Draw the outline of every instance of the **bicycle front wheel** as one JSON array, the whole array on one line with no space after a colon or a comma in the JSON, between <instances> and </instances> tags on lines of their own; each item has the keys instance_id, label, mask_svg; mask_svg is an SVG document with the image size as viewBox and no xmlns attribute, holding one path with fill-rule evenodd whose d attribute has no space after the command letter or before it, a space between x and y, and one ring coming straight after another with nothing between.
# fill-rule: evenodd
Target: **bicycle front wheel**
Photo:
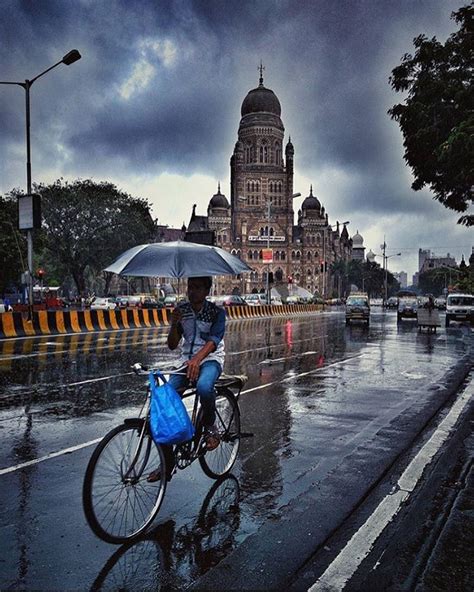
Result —
<instances>
[{"instance_id":1,"label":"bicycle front wheel","mask_svg":"<svg viewBox=\"0 0 474 592\"><path fill-rule=\"evenodd\" d=\"M139 421L118 426L106 435L93 452L86 471L83 487L83 506L88 523L95 534L104 541L111 543L123 543L143 533L156 516L163 500L166 488L166 471L164 454L160 446L155 444L148 433L141 435L143 422ZM153 482L147 481L153 472Z\"/></svg>"},{"instance_id":2,"label":"bicycle front wheel","mask_svg":"<svg viewBox=\"0 0 474 592\"><path fill-rule=\"evenodd\" d=\"M236 460L240 446L240 414L236 399L232 392L226 390L222 390L217 393L216 400L216 419L215 424L219 433L220 443L218 447L211 451L207 451L199 457L200 464L205 474L212 478L218 478L230 472Z\"/></svg>"}]
</instances>

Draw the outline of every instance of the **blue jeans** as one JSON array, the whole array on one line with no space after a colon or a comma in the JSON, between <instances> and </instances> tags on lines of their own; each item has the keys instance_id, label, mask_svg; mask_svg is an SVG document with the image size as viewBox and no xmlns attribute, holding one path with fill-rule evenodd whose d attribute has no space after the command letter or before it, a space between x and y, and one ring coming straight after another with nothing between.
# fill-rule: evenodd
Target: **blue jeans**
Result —
<instances>
[{"instance_id":1,"label":"blue jeans","mask_svg":"<svg viewBox=\"0 0 474 592\"><path fill-rule=\"evenodd\" d=\"M216 361L211 360L201 363L199 375L196 385L197 394L201 403L203 414L203 422L204 426L212 426L215 422L216 415L215 408L215 384L221 373L221 365ZM177 390L189 386L189 379L184 375L170 375L169 383Z\"/></svg>"}]
</instances>

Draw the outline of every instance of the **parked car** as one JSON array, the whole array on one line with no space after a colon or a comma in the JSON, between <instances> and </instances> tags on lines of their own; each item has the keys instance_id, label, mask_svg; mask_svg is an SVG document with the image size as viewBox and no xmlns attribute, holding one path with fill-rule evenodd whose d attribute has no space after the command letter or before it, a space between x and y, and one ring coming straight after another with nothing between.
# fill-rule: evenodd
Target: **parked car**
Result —
<instances>
[{"instance_id":1,"label":"parked car","mask_svg":"<svg viewBox=\"0 0 474 592\"><path fill-rule=\"evenodd\" d=\"M356 294L349 295L346 301L345 317L346 325L349 325L353 321L361 321L369 325L370 321L370 304L368 296L363 293L354 293Z\"/></svg>"},{"instance_id":2,"label":"parked car","mask_svg":"<svg viewBox=\"0 0 474 592\"><path fill-rule=\"evenodd\" d=\"M446 303L446 317L445 324L448 328L451 321L456 321L463 322L467 321L474 325L474 295L458 293L453 294L449 294Z\"/></svg>"},{"instance_id":3,"label":"parked car","mask_svg":"<svg viewBox=\"0 0 474 592\"><path fill-rule=\"evenodd\" d=\"M115 300L118 308L126 308L128 305L129 297L127 296L117 296Z\"/></svg>"},{"instance_id":4,"label":"parked car","mask_svg":"<svg viewBox=\"0 0 474 592\"><path fill-rule=\"evenodd\" d=\"M237 295L224 295L220 296L215 296L215 303L219 306L248 306L248 304L241 296Z\"/></svg>"},{"instance_id":5,"label":"parked car","mask_svg":"<svg viewBox=\"0 0 474 592\"><path fill-rule=\"evenodd\" d=\"M114 298L108 297L96 297L91 304L91 310L113 310L117 308L117 305Z\"/></svg>"},{"instance_id":6,"label":"parked car","mask_svg":"<svg viewBox=\"0 0 474 592\"><path fill-rule=\"evenodd\" d=\"M163 308L164 304L160 302L153 298L149 297L144 297L141 303L141 307L147 309L159 308Z\"/></svg>"},{"instance_id":7,"label":"parked car","mask_svg":"<svg viewBox=\"0 0 474 592\"><path fill-rule=\"evenodd\" d=\"M13 310L10 304L5 304L5 303L3 299L0 299L0 313L12 311Z\"/></svg>"},{"instance_id":8,"label":"parked car","mask_svg":"<svg viewBox=\"0 0 474 592\"><path fill-rule=\"evenodd\" d=\"M250 294L242 296L247 303L247 304L251 306L256 306L263 305L267 303L266 295L264 294L260 294L256 293L254 294Z\"/></svg>"},{"instance_id":9,"label":"parked car","mask_svg":"<svg viewBox=\"0 0 474 592\"><path fill-rule=\"evenodd\" d=\"M442 297L437 297L434 302L437 309L440 310L446 310L446 298Z\"/></svg>"},{"instance_id":10,"label":"parked car","mask_svg":"<svg viewBox=\"0 0 474 592\"><path fill-rule=\"evenodd\" d=\"M163 303L166 308L173 308L177 305L178 301L178 299L177 295L166 295L164 299Z\"/></svg>"},{"instance_id":11,"label":"parked car","mask_svg":"<svg viewBox=\"0 0 474 592\"><path fill-rule=\"evenodd\" d=\"M372 306L382 306L383 304L383 299L381 298L371 298L369 303L371 307Z\"/></svg>"},{"instance_id":12,"label":"parked car","mask_svg":"<svg viewBox=\"0 0 474 592\"><path fill-rule=\"evenodd\" d=\"M397 314L397 321L400 321L406 318L416 318L417 316L418 302L416 298L405 297L404 299L403 297L399 299Z\"/></svg>"}]
</instances>

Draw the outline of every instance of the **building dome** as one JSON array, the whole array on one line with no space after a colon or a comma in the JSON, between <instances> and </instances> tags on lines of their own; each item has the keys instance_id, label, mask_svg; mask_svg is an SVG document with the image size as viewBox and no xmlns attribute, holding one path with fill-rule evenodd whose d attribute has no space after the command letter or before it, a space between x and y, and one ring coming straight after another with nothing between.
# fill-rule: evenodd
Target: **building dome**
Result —
<instances>
[{"instance_id":1,"label":"building dome","mask_svg":"<svg viewBox=\"0 0 474 592\"><path fill-rule=\"evenodd\" d=\"M353 247L363 247L364 238L358 233L358 229L356 232L357 233L352 236Z\"/></svg>"},{"instance_id":2,"label":"building dome","mask_svg":"<svg viewBox=\"0 0 474 592\"><path fill-rule=\"evenodd\" d=\"M376 255L370 250L367 254L366 259L370 262L374 262L375 258Z\"/></svg>"},{"instance_id":3,"label":"building dome","mask_svg":"<svg viewBox=\"0 0 474 592\"><path fill-rule=\"evenodd\" d=\"M210 201L209 206L212 208L229 208L229 203L225 195L221 194L220 187L220 182L218 185L218 193L214 194Z\"/></svg>"},{"instance_id":4,"label":"building dome","mask_svg":"<svg viewBox=\"0 0 474 592\"><path fill-rule=\"evenodd\" d=\"M249 91L242 104L241 109L241 117L253 113L264 112L271 113L279 117L281 114L281 106L279 101L274 92L263 85L263 76L261 75L258 87Z\"/></svg>"},{"instance_id":5,"label":"building dome","mask_svg":"<svg viewBox=\"0 0 474 592\"><path fill-rule=\"evenodd\" d=\"M321 207L321 205L318 199L314 196L313 197L312 184L310 190L310 196L306 197L301 206L303 210L315 210L319 211Z\"/></svg>"}]
</instances>

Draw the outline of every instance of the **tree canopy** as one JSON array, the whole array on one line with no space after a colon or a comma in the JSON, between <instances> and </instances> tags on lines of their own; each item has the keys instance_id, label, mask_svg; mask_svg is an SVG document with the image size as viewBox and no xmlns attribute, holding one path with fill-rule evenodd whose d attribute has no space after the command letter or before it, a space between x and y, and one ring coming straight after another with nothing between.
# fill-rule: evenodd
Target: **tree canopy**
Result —
<instances>
[{"instance_id":1,"label":"tree canopy","mask_svg":"<svg viewBox=\"0 0 474 592\"><path fill-rule=\"evenodd\" d=\"M15 285L18 281L21 272L26 270L26 265L27 253L25 236L21 234L18 228L18 211L17 200L10 196L0 197L0 294L3 294L10 285Z\"/></svg>"},{"instance_id":2,"label":"tree canopy","mask_svg":"<svg viewBox=\"0 0 474 592\"><path fill-rule=\"evenodd\" d=\"M61 285L68 276L72 277L79 293L84 294L87 290L86 277L96 276L120 254L135 245L150 242L154 239L155 226L149 210L149 204L145 199L135 198L121 191L113 184L106 182L95 182L91 180L77 180L71 183L60 179L49 185L40 184L34 186L34 190L41 195L42 213L42 229L35 237L35 266L40 265L47 270L47 278L49 282L54 278ZM13 190L7 198L16 205L16 199L21 193ZM16 220L14 227L19 226Z\"/></svg>"},{"instance_id":3,"label":"tree canopy","mask_svg":"<svg viewBox=\"0 0 474 592\"><path fill-rule=\"evenodd\" d=\"M408 92L404 103L394 105L389 111L390 117L399 123L403 136L405 149L404 158L414 174L413 190L419 190L426 186L430 187L436 199L446 207L458 212L467 212L473 203L474 177L473 171L474 163L474 94L473 73L474 55L473 32L474 7L470 5L459 9L450 16L460 25L459 30L451 35L444 45L434 37L429 39L423 34L414 39L415 53L402 56L401 64L392 70L390 81L392 88L398 92ZM474 214L467 213L459 218L458 223L468 226L474 225Z\"/></svg>"}]
</instances>

